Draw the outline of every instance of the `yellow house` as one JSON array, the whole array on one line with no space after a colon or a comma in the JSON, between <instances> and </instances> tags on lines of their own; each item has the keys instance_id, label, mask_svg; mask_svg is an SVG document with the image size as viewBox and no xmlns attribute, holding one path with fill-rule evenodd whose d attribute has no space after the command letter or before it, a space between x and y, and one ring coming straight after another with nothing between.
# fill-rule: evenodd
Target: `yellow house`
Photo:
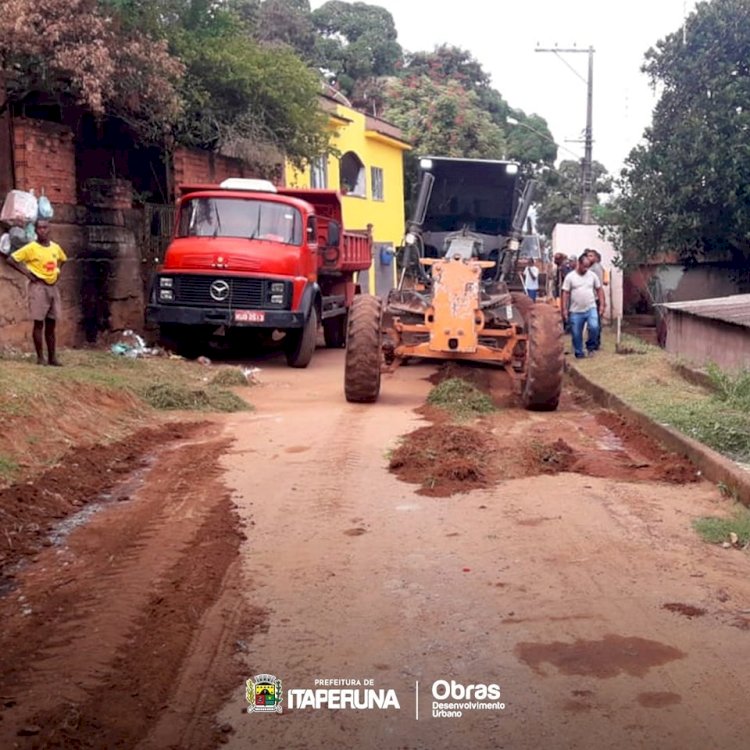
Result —
<instances>
[{"instance_id":1,"label":"yellow house","mask_svg":"<svg viewBox=\"0 0 750 750\"><path fill-rule=\"evenodd\" d=\"M399 129L390 123L352 108L341 95L321 95L321 106L328 114L333 146L338 154L320 158L300 172L289 164L285 164L285 182L289 187L337 189L341 191L344 225L346 229L363 230L371 224L374 244L374 257L368 280L359 279L372 292L385 292L393 283L395 264L388 264L388 255L381 252L392 250L402 242L405 223L404 190L404 152L410 149Z\"/></svg>"}]
</instances>

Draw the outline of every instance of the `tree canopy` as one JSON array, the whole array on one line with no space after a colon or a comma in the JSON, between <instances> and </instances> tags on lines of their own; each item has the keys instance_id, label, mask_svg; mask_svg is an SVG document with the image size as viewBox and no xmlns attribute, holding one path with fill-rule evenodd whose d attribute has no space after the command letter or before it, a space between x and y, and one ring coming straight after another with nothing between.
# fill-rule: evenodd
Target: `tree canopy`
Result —
<instances>
[{"instance_id":1,"label":"tree canopy","mask_svg":"<svg viewBox=\"0 0 750 750\"><path fill-rule=\"evenodd\" d=\"M552 166L557 152L544 119L512 108L492 85L489 75L469 51L445 44L433 50L403 54L392 15L385 8L363 2L328 1L312 12L309 0L5 0L4 17L13 21L0 26L0 84L4 80L10 99L21 101L31 91L46 91L65 105L75 102L98 115L113 115L129 121L145 141L191 145L242 154L266 145L283 152L298 165L330 150L329 134L317 100L323 77L351 98L353 105L401 125L417 153L428 151L445 155L518 160L530 175Z\"/></svg>"},{"instance_id":2,"label":"tree canopy","mask_svg":"<svg viewBox=\"0 0 750 750\"><path fill-rule=\"evenodd\" d=\"M549 169L542 174L537 192L537 228L540 233L550 237L556 223L581 223L581 202L583 186L581 161L565 160L555 169ZM594 161L592 165L592 173L594 188L594 205L593 212L598 223L607 220L607 208L600 203L599 195L612 192L612 179L608 174L606 169L601 163Z\"/></svg>"},{"instance_id":3,"label":"tree canopy","mask_svg":"<svg viewBox=\"0 0 750 750\"><path fill-rule=\"evenodd\" d=\"M675 252L687 263L702 257L732 257L746 260L750 255L750 36L750 4L745 0L715 0L700 3L687 19L684 38L682 28L664 38L646 53L644 70L661 93L643 143L631 151L622 174L618 216L619 238L626 253L641 257L663 252Z\"/></svg>"}]
</instances>

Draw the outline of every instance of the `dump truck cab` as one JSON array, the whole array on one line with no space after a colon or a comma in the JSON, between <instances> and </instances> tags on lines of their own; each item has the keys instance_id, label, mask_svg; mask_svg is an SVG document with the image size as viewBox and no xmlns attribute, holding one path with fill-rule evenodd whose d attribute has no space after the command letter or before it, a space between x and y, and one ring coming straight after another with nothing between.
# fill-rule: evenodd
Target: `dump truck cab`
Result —
<instances>
[{"instance_id":1,"label":"dump truck cab","mask_svg":"<svg viewBox=\"0 0 750 750\"><path fill-rule=\"evenodd\" d=\"M147 311L148 320L158 324L165 344L189 356L196 353L214 334L232 335L247 329L284 332L290 366L306 366L312 356L318 324L322 322L328 346L341 346L345 343L346 317L356 290L353 273L368 268L371 261L371 237L366 233L344 232L340 197L335 191L278 189L265 180L230 179L219 185L187 185L181 186L173 239L153 280Z\"/></svg>"}]
</instances>

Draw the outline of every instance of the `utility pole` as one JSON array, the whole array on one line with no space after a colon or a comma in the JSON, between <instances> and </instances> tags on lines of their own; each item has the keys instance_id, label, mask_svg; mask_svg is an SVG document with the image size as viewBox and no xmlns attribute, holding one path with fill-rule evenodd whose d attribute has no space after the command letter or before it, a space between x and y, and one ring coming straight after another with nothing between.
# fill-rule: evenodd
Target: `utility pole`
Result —
<instances>
[{"instance_id":1,"label":"utility pole","mask_svg":"<svg viewBox=\"0 0 750 750\"><path fill-rule=\"evenodd\" d=\"M593 224L593 207L594 203L592 158L593 146L593 71L594 49L591 45L588 49L576 48L536 48L535 52L550 52L556 54L576 76L582 80L587 86L587 105L586 126L584 140L585 148L582 169L581 224ZM588 53L588 75L586 80L565 60L561 57L561 53Z\"/></svg>"}]
</instances>

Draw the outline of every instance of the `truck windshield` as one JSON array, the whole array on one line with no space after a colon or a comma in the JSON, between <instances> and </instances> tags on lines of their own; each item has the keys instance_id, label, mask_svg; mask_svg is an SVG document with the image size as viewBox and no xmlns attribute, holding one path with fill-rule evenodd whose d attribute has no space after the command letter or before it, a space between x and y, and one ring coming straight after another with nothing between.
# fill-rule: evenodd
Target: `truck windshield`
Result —
<instances>
[{"instance_id":1,"label":"truck windshield","mask_svg":"<svg viewBox=\"0 0 750 750\"><path fill-rule=\"evenodd\" d=\"M237 237L271 241L294 245L300 245L302 241L302 225L300 213L296 208L280 203L251 199L202 197L185 200L181 205L177 237Z\"/></svg>"}]
</instances>

